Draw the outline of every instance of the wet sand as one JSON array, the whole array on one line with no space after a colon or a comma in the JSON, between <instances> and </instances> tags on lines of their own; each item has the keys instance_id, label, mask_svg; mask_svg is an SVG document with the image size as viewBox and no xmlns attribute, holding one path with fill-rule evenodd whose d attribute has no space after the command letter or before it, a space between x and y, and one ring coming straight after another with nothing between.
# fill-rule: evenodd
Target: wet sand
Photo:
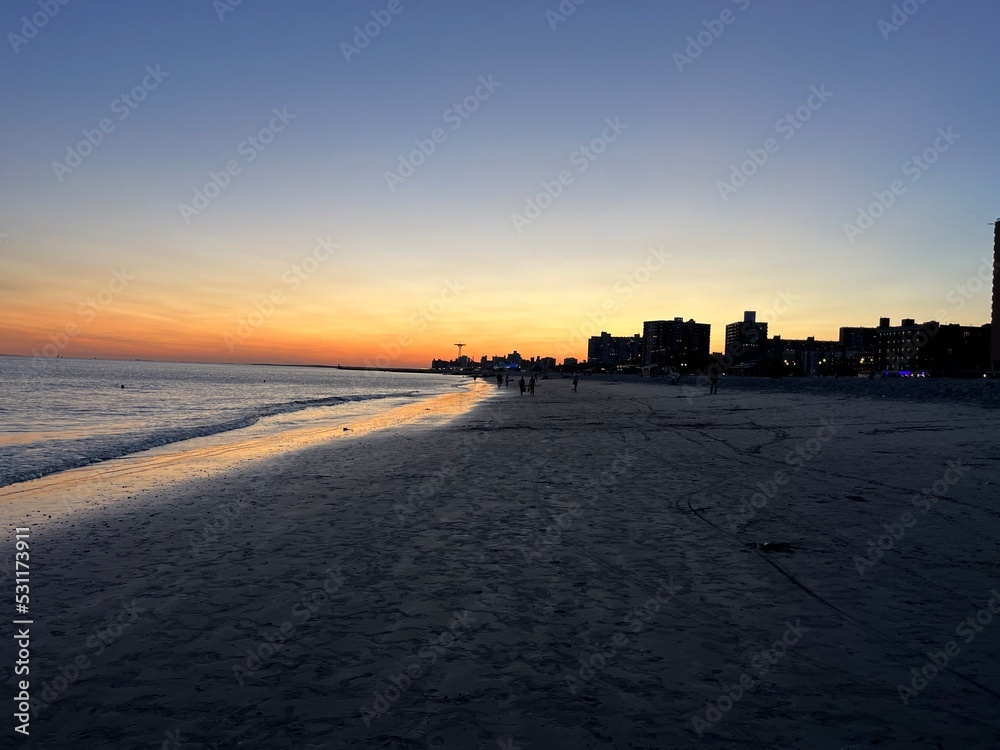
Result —
<instances>
[{"instance_id":1,"label":"wet sand","mask_svg":"<svg viewBox=\"0 0 1000 750\"><path fill-rule=\"evenodd\" d=\"M426 425L416 421L241 465L240 469L140 493L127 502L47 519L8 502L2 506L7 526L31 514L34 635L32 743L37 747L415 748L995 747L1000 743L1000 517L997 411L965 403L917 403L830 394L722 389L717 396L656 384L582 380L578 394L562 379L541 381L534 398L503 388L464 415ZM3 667L8 692L12 659L6 652Z\"/></svg>"}]
</instances>

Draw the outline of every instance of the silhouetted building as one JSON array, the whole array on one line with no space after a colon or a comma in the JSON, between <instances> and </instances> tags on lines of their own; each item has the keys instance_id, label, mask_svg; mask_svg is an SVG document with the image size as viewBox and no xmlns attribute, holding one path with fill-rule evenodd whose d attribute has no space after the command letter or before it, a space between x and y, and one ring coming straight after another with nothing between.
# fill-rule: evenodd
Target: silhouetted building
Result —
<instances>
[{"instance_id":1,"label":"silhouetted building","mask_svg":"<svg viewBox=\"0 0 1000 750\"><path fill-rule=\"evenodd\" d=\"M843 375L853 375L869 371L882 372L911 371L926 372L933 375L955 375L980 373L989 366L990 348L990 325L977 326L943 325L934 320L917 324L914 319L902 319L899 326L891 326L889 318L881 317L878 327L841 327L840 332L840 359L836 372Z\"/></svg>"},{"instance_id":2,"label":"silhouetted building","mask_svg":"<svg viewBox=\"0 0 1000 750\"><path fill-rule=\"evenodd\" d=\"M992 301L992 327L990 353L991 369L995 370L1000 369L1000 218L994 225L995 230L994 242L993 278Z\"/></svg>"},{"instance_id":3,"label":"silhouetted building","mask_svg":"<svg viewBox=\"0 0 1000 750\"><path fill-rule=\"evenodd\" d=\"M878 349L878 329L871 327L841 327L839 340L840 348L840 358L836 375L855 375L865 371L876 369L880 366L876 361ZM881 318L880 325L884 321L886 328L889 322L889 318Z\"/></svg>"},{"instance_id":4,"label":"silhouetted building","mask_svg":"<svg viewBox=\"0 0 1000 750\"><path fill-rule=\"evenodd\" d=\"M987 369L991 342L991 324L979 326L964 326L956 324L940 325L924 349L923 367L932 374L978 374Z\"/></svg>"},{"instance_id":5,"label":"silhouetted building","mask_svg":"<svg viewBox=\"0 0 1000 750\"><path fill-rule=\"evenodd\" d=\"M726 353L732 356L735 363L741 364L760 361L764 353L768 332L768 323L756 321L756 311L745 311L743 320L726 325L725 349Z\"/></svg>"},{"instance_id":6,"label":"silhouetted building","mask_svg":"<svg viewBox=\"0 0 1000 750\"><path fill-rule=\"evenodd\" d=\"M916 326L914 319L902 319L899 327L885 324L888 319L880 319L880 324L876 332L876 359L879 369L891 371L913 369L922 369L923 364L918 356L930 339L929 333L937 329L936 323L929 327Z\"/></svg>"},{"instance_id":7,"label":"silhouetted building","mask_svg":"<svg viewBox=\"0 0 1000 750\"><path fill-rule=\"evenodd\" d=\"M923 371L938 375L978 372L985 370L988 366L990 354L990 325L976 327L954 324L942 325L936 321L929 321L917 324L914 319L903 319L899 326L880 326L876 331L876 359L879 369L891 371Z\"/></svg>"},{"instance_id":8,"label":"silhouetted building","mask_svg":"<svg viewBox=\"0 0 1000 750\"><path fill-rule=\"evenodd\" d=\"M565 357L563 361L563 367L572 368L576 368L578 364L578 359L573 357Z\"/></svg>"},{"instance_id":9,"label":"silhouetted building","mask_svg":"<svg viewBox=\"0 0 1000 750\"><path fill-rule=\"evenodd\" d=\"M641 366L642 362L643 341L639 334L623 337L611 336L608 332L603 332L598 336L591 336L588 343L588 363L595 364L612 369L628 366Z\"/></svg>"},{"instance_id":10,"label":"silhouetted building","mask_svg":"<svg viewBox=\"0 0 1000 750\"><path fill-rule=\"evenodd\" d=\"M710 324L696 322L692 319L685 321L680 316L670 320L644 321L643 326L644 363L646 367L657 369L671 367L681 372L688 372L703 369L708 361L710 345Z\"/></svg>"},{"instance_id":11,"label":"silhouetted building","mask_svg":"<svg viewBox=\"0 0 1000 750\"><path fill-rule=\"evenodd\" d=\"M813 336L802 339L784 339L780 336L774 336L766 342L766 357L769 371L773 374L802 375L825 375L837 373L843 349L840 341L816 340Z\"/></svg>"}]
</instances>

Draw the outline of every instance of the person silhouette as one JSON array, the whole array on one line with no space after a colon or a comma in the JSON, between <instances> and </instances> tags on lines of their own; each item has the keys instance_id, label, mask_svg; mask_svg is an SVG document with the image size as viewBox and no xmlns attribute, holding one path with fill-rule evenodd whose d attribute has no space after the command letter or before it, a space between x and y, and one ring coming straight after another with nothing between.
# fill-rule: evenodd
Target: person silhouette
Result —
<instances>
[{"instance_id":1,"label":"person silhouette","mask_svg":"<svg viewBox=\"0 0 1000 750\"><path fill-rule=\"evenodd\" d=\"M577 391L578 383L578 375L574 374L574 375L572 383L573 387L573 391L575 392Z\"/></svg>"},{"instance_id":2,"label":"person silhouette","mask_svg":"<svg viewBox=\"0 0 1000 750\"><path fill-rule=\"evenodd\" d=\"M535 388L536 382L536 378L533 374L530 378L528 386L530 395L534 395Z\"/></svg>"},{"instance_id":3,"label":"person silhouette","mask_svg":"<svg viewBox=\"0 0 1000 750\"><path fill-rule=\"evenodd\" d=\"M519 381L520 395L522 395L523 396L526 390L526 383L524 378L522 374L522 376Z\"/></svg>"},{"instance_id":4,"label":"person silhouette","mask_svg":"<svg viewBox=\"0 0 1000 750\"><path fill-rule=\"evenodd\" d=\"M509 373L507 373L505 379L505 388L509 388L510 381L510 377Z\"/></svg>"}]
</instances>

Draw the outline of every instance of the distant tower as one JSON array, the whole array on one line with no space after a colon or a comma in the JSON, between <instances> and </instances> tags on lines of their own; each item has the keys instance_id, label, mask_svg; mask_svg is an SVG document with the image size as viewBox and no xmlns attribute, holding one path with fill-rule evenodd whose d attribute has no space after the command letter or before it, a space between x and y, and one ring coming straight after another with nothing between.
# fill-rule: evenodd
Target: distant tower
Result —
<instances>
[{"instance_id":1,"label":"distant tower","mask_svg":"<svg viewBox=\"0 0 1000 750\"><path fill-rule=\"evenodd\" d=\"M464 343L458 343L454 345L458 348L458 359L460 360L462 356L462 348L467 345Z\"/></svg>"},{"instance_id":2,"label":"distant tower","mask_svg":"<svg viewBox=\"0 0 1000 750\"><path fill-rule=\"evenodd\" d=\"M995 371L1000 367L1000 218L994 224L994 244L992 304L991 337L991 350L990 355L991 369Z\"/></svg>"}]
</instances>

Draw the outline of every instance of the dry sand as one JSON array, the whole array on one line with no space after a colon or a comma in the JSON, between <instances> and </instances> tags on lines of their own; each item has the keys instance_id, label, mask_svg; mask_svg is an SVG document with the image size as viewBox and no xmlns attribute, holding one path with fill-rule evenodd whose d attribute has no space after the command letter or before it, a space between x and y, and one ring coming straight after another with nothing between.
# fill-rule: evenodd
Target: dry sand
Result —
<instances>
[{"instance_id":1,"label":"dry sand","mask_svg":"<svg viewBox=\"0 0 1000 750\"><path fill-rule=\"evenodd\" d=\"M22 503L1 506L9 527L32 516L33 696L37 701L29 747L46 748L737 748L1000 747L1000 454L997 411L977 405L863 397L831 383L827 391L723 386L717 397L655 383L583 380L576 394L567 380L541 380L534 398L504 388L464 415L429 426L417 421L246 464L237 471L156 489L105 508L45 519ZM12 695L10 646L4 652L5 695ZM935 675L927 652L948 663Z\"/></svg>"}]
</instances>

